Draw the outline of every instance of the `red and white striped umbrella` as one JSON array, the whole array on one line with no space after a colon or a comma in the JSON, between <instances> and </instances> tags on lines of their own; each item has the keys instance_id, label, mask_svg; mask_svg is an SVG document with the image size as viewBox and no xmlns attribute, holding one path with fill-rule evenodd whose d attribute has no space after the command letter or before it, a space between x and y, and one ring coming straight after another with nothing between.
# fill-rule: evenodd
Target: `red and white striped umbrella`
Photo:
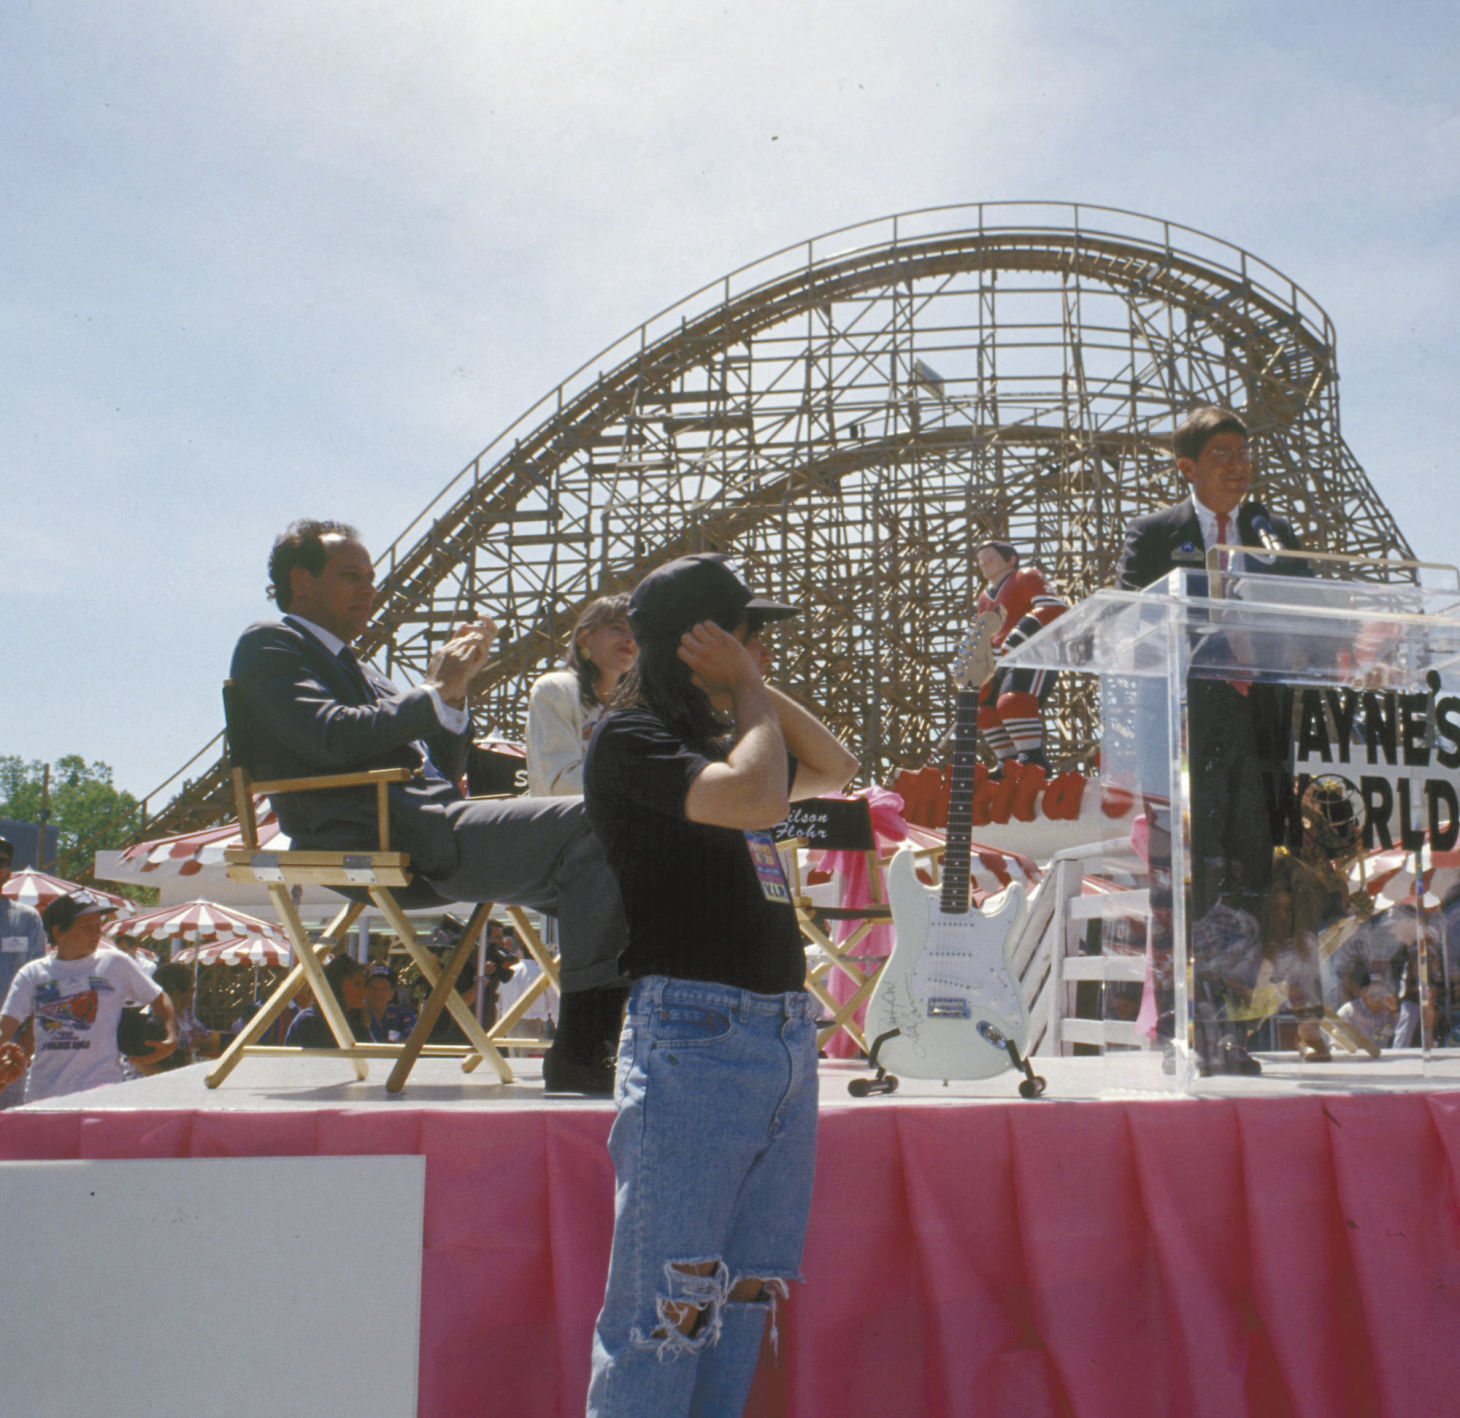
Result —
<instances>
[{"instance_id":1,"label":"red and white striped umbrella","mask_svg":"<svg viewBox=\"0 0 1460 1418\"><path fill-rule=\"evenodd\" d=\"M1350 870L1350 885L1354 890L1363 889L1381 906L1419 898L1419 904L1431 908L1439 906L1448 892L1460 881L1460 850L1450 849L1434 852L1426 841L1418 852L1418 872L1416 872L1416 853L1401 848L1379 849L1370 853Z\"/></svg>"},{"instance_id":2,"label":"red and white striped umbrella","mask_svg":"<svg viewBox=\"0 0 1460 1418\"><path fill-rule=\"evenodd\" d=\"M158 908L113 922L103 929L111 936L124 934L138 940L187 942L195 945L204 944L225 936L269 937L284 939L278 927L272 923L211 901L201 899L175 906Z\"/></svg>"},{"instance_id":3,"label":"red and white striped umbrella","mask_svg":"<svg viewBox=\"0 0 1460 1418\"><path fill-rule=\"evenodd\" d=\"M289 942L281 938L235 935L219 938L207 944L186 947L175 954L172 959L177 963L202 965L221 964L228 965L247 964L260 967L293 965L293 953Z\"/></svg>"},{"instance_id":4,"label":"red and white striped umbrella","mask_svg":"<svg viewBox=\"0 0 1460 1418\"><path fill-rule=\"evenodd\" d=\"M53 901L61 896L84 890L104 900L122 913L136 912L136 904L127 898L50 875L32 868L15 870L0 890L0 894L41 911Z\"/></svg>"},{"instance_id":5,"label":"red and white striped umbrella","mask_svg":"<svg viewBox=\"0 0 1460 1418\"><path fill-rule=\"evenodd\" d=\"M121 861L138 864L143 873L155 872L164 875L190 876L201 871L206 867L223 864L225 850L244 846L241 829L236 821L216 827L135 844L121 853ZM261 810L258 819L258 835L261 848L275 850L287 849L289 841L279 828L275 814Z\"/></svg>"}]
</instances>

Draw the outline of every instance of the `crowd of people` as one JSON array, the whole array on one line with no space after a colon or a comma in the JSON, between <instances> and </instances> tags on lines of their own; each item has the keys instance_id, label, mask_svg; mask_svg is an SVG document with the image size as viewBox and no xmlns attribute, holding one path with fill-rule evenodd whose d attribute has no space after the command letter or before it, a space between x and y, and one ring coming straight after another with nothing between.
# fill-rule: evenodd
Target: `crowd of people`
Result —
<instances>
[{"instance_id":1,"label":"crowd of people","mask_svg":"<svg viewBox=\"0 0 1460 1418\"><path fill-rule=\"evenodd\" d=\"M409 965L397 969L387 957L363 961L339 952L326 963L323 974L353 1039L362 1043L400 1044L407 1040L415 1028L428 988L426 980ZM479 952L469 955L456 980L456 990L485 1029L491 1029L518 972L536 973L536 968L510 926L493 916L488 921ZM289 1047L333 1049L337 1044L322 1010L305 983L293 997L274 1033ZM447 912L428 938L428 947L444 958L457 944L466 923ZM464 1043L466 1038L448 1014L442 1013L427 1041L433 1043ZM211 1054L221 1051L263 1001L255 998L247 1012L235 1020L230 1031L212 1036ZM544 1035L550 1039L552 1025L549 1013ZM157 971L159 982L168 966Z\"/></svg>"}]
</instances>

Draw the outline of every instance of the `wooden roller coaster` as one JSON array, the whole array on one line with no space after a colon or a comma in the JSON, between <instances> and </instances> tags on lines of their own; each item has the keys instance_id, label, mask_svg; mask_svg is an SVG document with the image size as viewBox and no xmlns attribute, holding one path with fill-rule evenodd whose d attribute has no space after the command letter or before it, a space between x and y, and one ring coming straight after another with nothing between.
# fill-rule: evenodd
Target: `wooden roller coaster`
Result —
<instances>
[{"instance_id":1,"label":"wooden roller coaster","mask_svg":"<svg viewBox=\"0 0 1460 1418\"><path fill-rule=\"evenodd\" d=\"M979 583L971 551L989 536L1012 541L1074 600L1109 581L1123 526L1136 514L1185 495L1168 447L1171 430L1189 407L1211 401L1239 409L1252 427L1256 490L1318 549L1363 556L1410 555L1407 543L1340 435L1333 329L1322 309L1297 285L1242 249L1176 224L1109 208L1053 203L992 203L910 212L821 235L733 272L647 320L552 389L457 474L379 557L377 613L358 649L406 682L417 677L452 624L481 609L503 625L498 655L473 688L477 720L511 736L522 729L528 683L557 659L578 608L606 590L628 588L654 563L693 549L732 551L755 584L805 609L774 636L777 680L812 704L860 751L867 782L925 760L949 713L944 669L965 627ZM197 768L137 836L193 830L231 817L225 772L206 747L188 766ZM1069 689L1055 700L1053 757L1079 758L1094 738L1088 690ZM280 525L305 511L351 519L354 508L280 508Z\"/></svg>"}]
</instances>

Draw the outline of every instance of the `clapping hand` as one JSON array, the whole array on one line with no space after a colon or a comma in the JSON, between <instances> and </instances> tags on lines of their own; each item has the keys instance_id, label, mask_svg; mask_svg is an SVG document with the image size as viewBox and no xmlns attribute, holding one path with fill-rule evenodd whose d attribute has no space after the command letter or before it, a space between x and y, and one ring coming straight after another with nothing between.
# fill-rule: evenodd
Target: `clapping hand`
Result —
<instances>
[{"instance_id":1,"label":"clapping hand","mask_svg":"<svg viewBox=\"0 0 1460 1418\"><path fill-rule=\"evenodd\" d=\"M434 685L447 703L457 707L464 706L469 682L485 665L498 631L496 623L489 616L482 616L478 620L460 625L445 644L433 655L428 668L428 684Z\"/></svg>"}]
</instances>

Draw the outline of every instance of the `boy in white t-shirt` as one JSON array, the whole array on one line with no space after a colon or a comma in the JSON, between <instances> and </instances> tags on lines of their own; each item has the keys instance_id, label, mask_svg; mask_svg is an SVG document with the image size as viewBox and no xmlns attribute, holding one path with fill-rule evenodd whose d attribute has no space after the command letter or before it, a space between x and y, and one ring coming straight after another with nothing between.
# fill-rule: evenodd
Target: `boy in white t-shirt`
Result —
<instances>
[{"instance_id":1,"label":"boy in white t-shirt","mask_svg":"<svg viewBox=\"0 0 1460 1418\"><path fill-rule=\"evenodd\" d=\"M177 1021L170 999L130 957L100 942L103 917L116 909L91 892L80 890L52 901L42 916L55 952L25 965L17 972L0 1013L0 1069L25 1065L11 1041L26 1019L34 1016L34 1054L26 1077L25 1100L27 1104L123 1080L116 1030L125 1002L147 1003L167 1031L140 1063L156 1062L176 1049Z\"/></svg>"}]
</instances>

